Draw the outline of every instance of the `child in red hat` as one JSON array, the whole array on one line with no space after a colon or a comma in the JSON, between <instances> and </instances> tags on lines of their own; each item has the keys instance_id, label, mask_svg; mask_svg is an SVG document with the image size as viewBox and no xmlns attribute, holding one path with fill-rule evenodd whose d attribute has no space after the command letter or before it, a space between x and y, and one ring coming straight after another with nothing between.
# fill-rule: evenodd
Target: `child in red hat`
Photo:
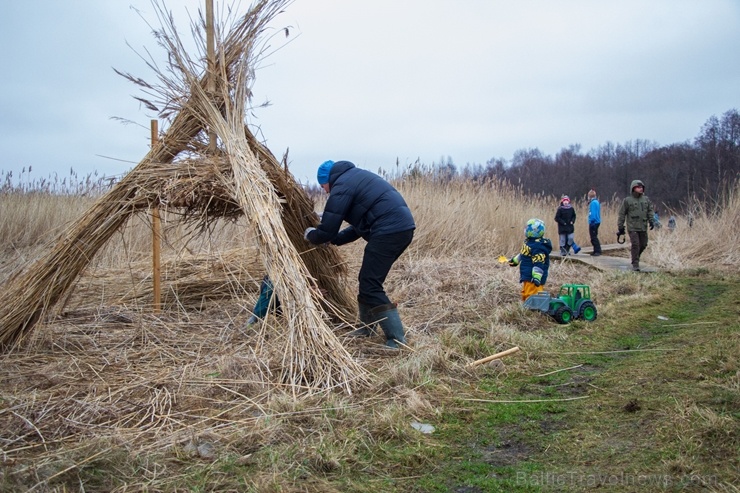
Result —
<instances>
[{"instance_id":1,"label":"child in red hat","mask_svg":"<svg viewBox=\"0 0 740 493\"><path fill-rule=\"evenodd\" d=\"M556 212L555 221L558 225L559 243L561 256L567 256L572 245L574 255L578 254L581 249L576 243L574 239L574 224L576 220L576 213L571 204L568 195L563 195L560 200L560 204Z\"/></svg>"}]
</instances>

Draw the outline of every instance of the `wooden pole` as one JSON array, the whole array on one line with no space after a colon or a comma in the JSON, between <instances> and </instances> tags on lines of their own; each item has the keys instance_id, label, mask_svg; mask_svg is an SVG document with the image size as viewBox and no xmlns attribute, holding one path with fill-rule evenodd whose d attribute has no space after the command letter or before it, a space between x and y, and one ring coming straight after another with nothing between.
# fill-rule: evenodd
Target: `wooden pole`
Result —
<instances>
[{"instance_id":1,"label":"wooden pole","mask_svg":"<svg viewBox=\"0 0 740 493\"><path fill-rule=\"evenodd\" d=\"M207 93L211 98L215 91L215 42L214 23L213 0L206 0L206 25L207 47L207 72L206 85ZM213 130L209 130L209 143L208 150L213 153L216 150L217 138L216 134Z\"/></svg>"},{"instance_id":2,"label":"wooden pole","mask_svg":"<svg viewBox=\"0 0 740 493\"><path fill-rule=\"evenodd\" d=\"M468 363L468 367L474 367L491 361L497 359L499 359L505 356L518 352L521 349L517 346L509 349L495 354L475 361L469 364Z\"/></svg>"},{"instance_id":3,"label":"wooden pole","mask_svg":"<svg viewBox=\"0 0 740 493\"><path fill-rule=\"evenodd\" d=\"M160 263L161 247L161 226L159 206L158 202L154 204L152 212L152 226L153 230L152 239L152 256L153 266L152 270L153 290L153 311L158 313L161 309L161 267ZM158 143L158 120L151 120L151 141L152 149Z\"/></svg>"}]
</instances>

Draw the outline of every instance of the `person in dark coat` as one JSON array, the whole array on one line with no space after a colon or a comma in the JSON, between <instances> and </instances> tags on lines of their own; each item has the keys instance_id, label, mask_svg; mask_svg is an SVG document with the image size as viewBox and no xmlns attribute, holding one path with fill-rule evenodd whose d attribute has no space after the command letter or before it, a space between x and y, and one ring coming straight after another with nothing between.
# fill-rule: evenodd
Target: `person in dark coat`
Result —
<instances>
[{"instance_id":1,"label":"person in dark coat","mask_svg":"<svg viewBox=\"0 0 740 493\"><path fill-rule=\"evenodd\" d=\"M329 243L340 246L362 238L367 242L359 275L359 292L357 297L360 321L366 326L351 333L354 336L369 336L373 334L375 324L379 324L386 337L386 347L399 348L398 343L406 344L405 335L396 304L391 302L384 290L384 283L392 266L412 241L416 225L411 212L402 196L392 185L376 174L356 167L349 161L326 161L320 165L317 174L317 181L329 195L319 225L315 228L307 228L303 237L314 245ZM339 230L344 220L350 226Z\"/></svg>"},{"instance_id":2,"label":"person in dark coat","mask_svg":"<svg viewBox=\"0 0 740 493\"><path fill-rule=\"evenodd\" d=\"M654 221L654 207L652 201L644 194L645 186L641 180L632 180L630 187L630 194L623 200L618 213L618 236L623 236L625 233L625 223L631 244L630 248L632 268L635 271L640 271L640 258L648 244L648 230L653 230L655 226Z\"/></svg>"},{"instance_id":3,"label":"person in dark coat","mask_svg":"<svg viewBox=\"0 0 740 493\"><path fill-rule=\"evenodd\" d=\"M578 254L581 249L576 243L574 239L574 224L576 220L576 213L571 204L568 196L563 194L554 219L558 226L560 253L561 256L567 256L572 245L574 254Z\"/></svg>"}]
</instances>

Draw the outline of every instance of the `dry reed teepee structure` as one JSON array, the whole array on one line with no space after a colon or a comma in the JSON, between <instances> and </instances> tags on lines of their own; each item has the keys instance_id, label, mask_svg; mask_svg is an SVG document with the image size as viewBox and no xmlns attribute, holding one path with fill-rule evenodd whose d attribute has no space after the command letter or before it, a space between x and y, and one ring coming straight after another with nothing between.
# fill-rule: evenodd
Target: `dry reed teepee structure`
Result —
<instances>
[{"instance_id":1,"label":"dry reed teepee structure","mask_svg":"<svg viewBox=\"0 0 740 493\"><path fill-rule=\"evenodd\" d=\"M353 301L345 287L346 270L335 248L310 248L303 239L304 228L316 224L312 201L266 147L259 143L247 126L246 117L250 104L255 65L263 55L267 26L292 0L260 0L226 32L223 23L216 26L214 57L191 58L184 50L171 15L153 1L163 28L155 31L159 44L167 50L169 65L166 72L151 64L159 80L158 86L121 73L144 89L151 99L139 99L171 121L169 127L154 144L144 159L72 226L50 250L27 269L10 279L0 295L0 345L6 350L20 344L35 325L49 314L55 304L67 297L75 281L110 238L133 215L160 203L189 210L186 216L209 222L215 215L244 214L257 236L260 254L281 303L286 324L278 355L263 348L263 356L272 361L281 384L288 384L297 392L342 388L350 393L353 386L367 382L367 372L349 355L328 326L326 311L347 319L353 311ZM193 30L200 47L207 47L208 20L202 15ZM208 144L208 136L218 138L218 146Z\"/></svg>"}]
</instances>

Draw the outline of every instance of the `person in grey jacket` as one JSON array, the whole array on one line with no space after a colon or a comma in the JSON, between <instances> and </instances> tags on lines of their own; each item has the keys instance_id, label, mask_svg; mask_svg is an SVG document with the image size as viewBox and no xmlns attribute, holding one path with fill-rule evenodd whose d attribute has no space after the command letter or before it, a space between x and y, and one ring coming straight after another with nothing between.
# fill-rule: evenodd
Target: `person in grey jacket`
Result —
<instances>
[{"instance_id":1,"label":"person in grey jacket","mask_svg":"<svg viewBox=\"0 0 740 493\"><path fill-rule=\"evenodd\" d=\"M375 324L379 324L386 337L386 347L398 348L400 344L406 344L404 329L395 303L391 302L384 290L384 282L392 266L411 243L416 226L410 210L402 196L392 185L376 174L356 167L349 161L327 161L318 166L317 181L329 195L319 225L314 228L307 228L304 234L305 239L313 244L331 243L340 246L362 238L367 241L359 274L359 292L357 297L360 321L365 325L350 335L367 337L373 334ZM339 230L344 220L350 226Z\"/></svg>"},{"instance_id":2,"label":"person in grey jacket","mask_svg":"<svg viewBox=\"0 0 740 493\"><path fill-rule=\"evenodd\" d=\"M648 230L654 230L654 208L652 202L644 193L645 187L643 182L639 180L633 180L630 186L630 195L625 198L620 207L618 215L618 228L617 235L621 236L625 234L625 222L631 245L631 263L633 271L640 271L640 267L639 263L641 255L648 245Z\"/></svg>"}]
</instances>

